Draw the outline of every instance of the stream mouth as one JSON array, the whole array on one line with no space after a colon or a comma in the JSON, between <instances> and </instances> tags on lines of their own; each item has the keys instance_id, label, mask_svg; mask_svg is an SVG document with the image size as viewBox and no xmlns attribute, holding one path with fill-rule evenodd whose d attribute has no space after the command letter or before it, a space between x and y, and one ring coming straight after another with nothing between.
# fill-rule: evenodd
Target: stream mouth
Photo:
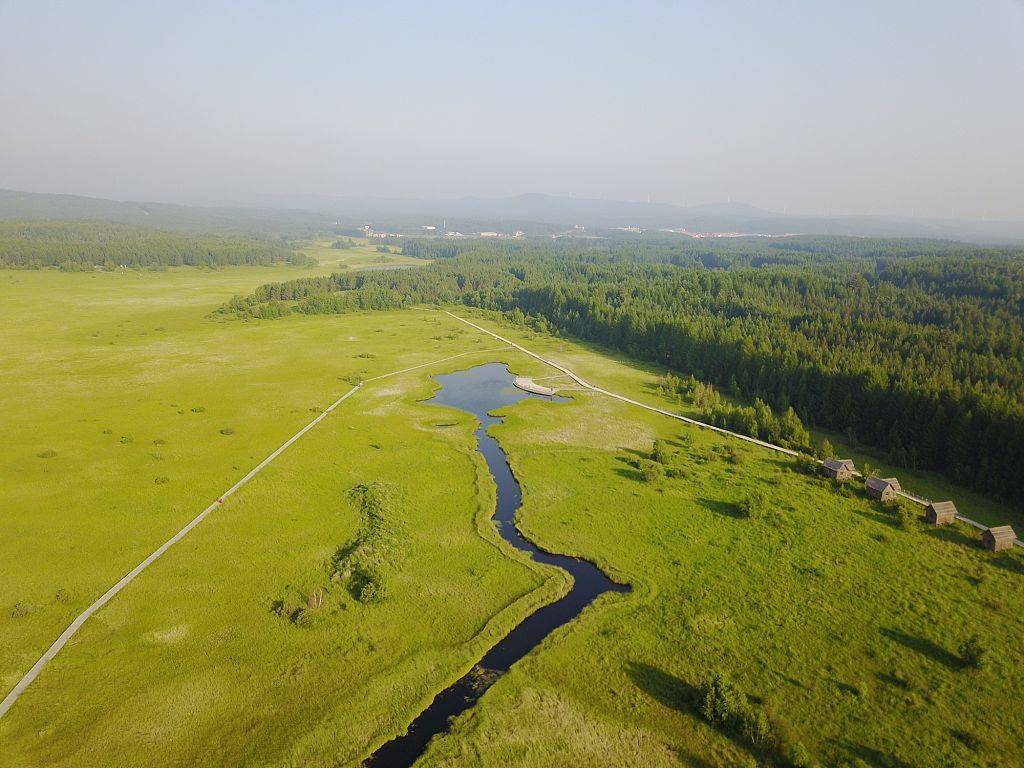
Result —
<instances>
[{"instance_id":1,"label":"stream mouth","mask_svg":"<svg viewBox=\"0 0 1024 768\"><path fill-rule=\"evenodd\" d=\"M424 753L429 742L435 735L447 732L455 717L473 707L490 686L553 631L574 619L600 595L606 592L627 593L631 587L613 582L596 565L585 560L543 551L522 535L515 526L515 515L521 504L521 489L509 466L506 455L496 440L486 433L489 427L501 422L501 418L490 415L491 411L527 398L562 401L567 399L531 394L513 386L514 378L503 363L491 363L434 378L443 387L428 403L456 408L474 414L481 422L476 431L477 443L497 487L496 510L492 520L502 538L517 549L528 553L534 561L559 567L572 575L573 585L569 593L553 603L543 606L526 618L486 653L467 674L437 695L428 707L413 720L405 733L382 745L363 764L373 768L401 768L412 765Z\"/></svg>"}]
</instances>

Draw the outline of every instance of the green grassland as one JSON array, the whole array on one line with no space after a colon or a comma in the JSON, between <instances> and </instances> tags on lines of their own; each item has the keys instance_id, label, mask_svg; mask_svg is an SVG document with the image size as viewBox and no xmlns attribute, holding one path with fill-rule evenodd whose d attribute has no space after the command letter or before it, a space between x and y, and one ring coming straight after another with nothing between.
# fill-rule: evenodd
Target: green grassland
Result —
<instances>
[{"instance_id":1,"label":"green grassland","mask_svg":"<svg viewBox=\"0 0 1024 768\"><path fill-rule=\"evenodd\" d=\"M359 238L340 238L344 240L352 240L356 246L339 249L332 248L333 240L316 240L299 249L301 253L315 258L322 266L337 269L389 269L423 265L430 261L402 255L399 247L388 245L389 253L381 253L377 249L382 243Z\"/></svg>"},{"instance_id":2,"label":"green grassland","mask_svg":"<svg viewBox=\"0 0 1024 768\"><path fill-rule=\"evenodd\" d=\"M544 365L434 311L416 310L243 322L210 317L219 302L279 277L285 267L98 274L0 273L5 414L0 426L0 593L0 681L6 691L80 610L357 380L456 355L460 357L367 384L227 502L90 621L0 723L0 766L353 765L404 725L522 617L567 588L560 573L537 567L500 541L487 522L495 491L473 441L471 416L422 403L434 390L433 375L499 359L523 375L551 375ZM966 525L938 531L805 474L781 456L746 445L727 459L731 440L592 393L574 392L569 404L523 400L495 430L524 489L521 527L545 548L586 556L635 589L627 595L607 595L515 667L424 756L424 765L738 765L777 758L707 723L693 703L693 690L713 669L724 672L767 713L788 750L799 743L824 766L1019 765L1024 759L1023 648L1024 557L984 553ZM504 325L492 314L464 313L614 391L662 406L658 371L585 345ZM658 437L669 441L684 476L645 482L634 465ZM1002 506L941 485L968 515L1007 518ZM961 669L957 645L975 633L986 651L981 669ZM352 489L371 484L387 491L382 514L371 518ZM373 569L380 600L360 593L353 552ZM757 489L768 501L758 515L744 518L735 504Z\"/></svg>"}]
</instances>

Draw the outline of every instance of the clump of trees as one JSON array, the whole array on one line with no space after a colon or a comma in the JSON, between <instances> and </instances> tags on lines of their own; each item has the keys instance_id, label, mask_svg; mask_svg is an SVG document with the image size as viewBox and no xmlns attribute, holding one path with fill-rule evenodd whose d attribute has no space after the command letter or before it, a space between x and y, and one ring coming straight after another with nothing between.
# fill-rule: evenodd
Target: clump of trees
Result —
<instances>
[{"instance_id":1,"label":"clump of trees","mask_svg":"<svg viewBox=\"0 0 1024 768\"><path fill-rule=\"evenodd\" d=\"M756 704L744 693L721 671L714 671L698 685L696 694L698 709L706 721L725 733L744 743L756 753L768 758L773 762L794 768L814 768L816 764L807 749L801 744L786 745L762 707Z\"/></svg>"}]
</instances>

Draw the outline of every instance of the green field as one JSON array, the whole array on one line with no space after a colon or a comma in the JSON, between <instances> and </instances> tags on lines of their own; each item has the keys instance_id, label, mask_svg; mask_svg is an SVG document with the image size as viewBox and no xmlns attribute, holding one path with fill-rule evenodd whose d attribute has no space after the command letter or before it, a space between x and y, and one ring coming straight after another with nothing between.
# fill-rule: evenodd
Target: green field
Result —
<instances>
[{"instance_id":1,"label":"green field","mask_svg":"<svg viewBox=\"0 0 1024 768\"><path fill-rule=\"evenodd\" d=\"M389 269L423 265L429 261L401 255L399 246L386 245L366 239L342 237L343 241L353 240L355 247L336 249L332 247L333 240L316 240L300 249L301 253L313 257L324 267L347 269ZM379 246L386 248L390 251L386 253L378 251Z\"/></svg>"},{"instance_id":2,"label":"green field","mask_svg":"<svg viewBox=\"0 0 1024 768\"><path fill-rule=\"evenodd\" d=\"M0 336L6 411L0 425L0 595L0 683L6 692L82 609L356 381L433 361L443 362L367 384L227 502L90 621L0 722L0 766L351 766L404 727L438 691L462 674L520 619L567 588L560 573L539 568L499 540L487 521L495 495L466 414L426 405L436 374L497 360L526 375L551 375L544 365L431 309L243 322L210 315L221 303L262 283L330 271L335 257L355 267L378 264L374 245L339 252L322 243L313 249L322 266L305 271L287 267L114 273L0 272ZM692 690L713 671L725 672L766 713L787 756L800 744L819 764L852 766L1019 765L1024 759L1023 557L983 552L969 527L934 530L797 471L793 462L771 453L725 439L597 394L574 392L572 403L521 402L495 430L524 489L521 527L544 548L587 556L634 591L605 597L515 667L423 757L423 765L781 765L778 755L708 723L693 704ZM663 372L589 346L508 326L493 314L463 313L611 390L665 407L657 386ZM384 596L362 601L345 576L332 578L340 549L373 540ZM901 470L910 489L957 499L962 511L987 522L1018 519L998 503ZM634 465L658 437L668 441L685 476L645 482ZM375 483L388 491L383 530L376 532L351 489ZM962 669L957 647L974 634L986 651L981 669ZM757 490L766 497L763 510L746 519L735 504Z\"/></svg>"}]
</instances>

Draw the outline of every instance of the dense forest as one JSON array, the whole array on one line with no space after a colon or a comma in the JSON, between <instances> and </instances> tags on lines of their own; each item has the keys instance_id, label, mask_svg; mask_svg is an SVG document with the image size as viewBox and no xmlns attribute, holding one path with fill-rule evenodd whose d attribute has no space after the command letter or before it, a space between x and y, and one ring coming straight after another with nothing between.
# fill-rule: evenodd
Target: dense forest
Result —
<instances>
[{"instance_id":1,"label":"dense forest","mask_svg":"<svg viewBox=\"0 0 1024 768\"><path fill-rule=\"evenodd\" d=\"M1024 251L985 249L945 242L817 238L718 241L626 241L583 244L568 242L471 245L448 255L439 246L409 243L406 250L440 259L424 268L373 274L343 274L263 286L247 298L236 297L223 311L256 317L400 307L423 303L462 304L503 311L512 319L540 328L599 342L711 384L734 398L766 404L781 414L792 410L805 423L844 432L858 441L885 449L896 463L939 471L958 482L1024 504L1024 323Z\"/></svg>"},{"instance_id":2,"label":"dense forest","mask_svg":"<svg viewBox=\"0 0 1024 768\"><path fill-rule=\"evenodd\" d=\"M0 222L0 268L39 268L56 267L66 271L90 270L98 267L115 268L122 265L134 268L164 266L217 266L251 264L269 265L275 263L310 263L309 257L297 253L280 240L260 239L238 235L197 235L172 233L101 221L31 221L27 222Z\"/></svg>"}]
</instances>

